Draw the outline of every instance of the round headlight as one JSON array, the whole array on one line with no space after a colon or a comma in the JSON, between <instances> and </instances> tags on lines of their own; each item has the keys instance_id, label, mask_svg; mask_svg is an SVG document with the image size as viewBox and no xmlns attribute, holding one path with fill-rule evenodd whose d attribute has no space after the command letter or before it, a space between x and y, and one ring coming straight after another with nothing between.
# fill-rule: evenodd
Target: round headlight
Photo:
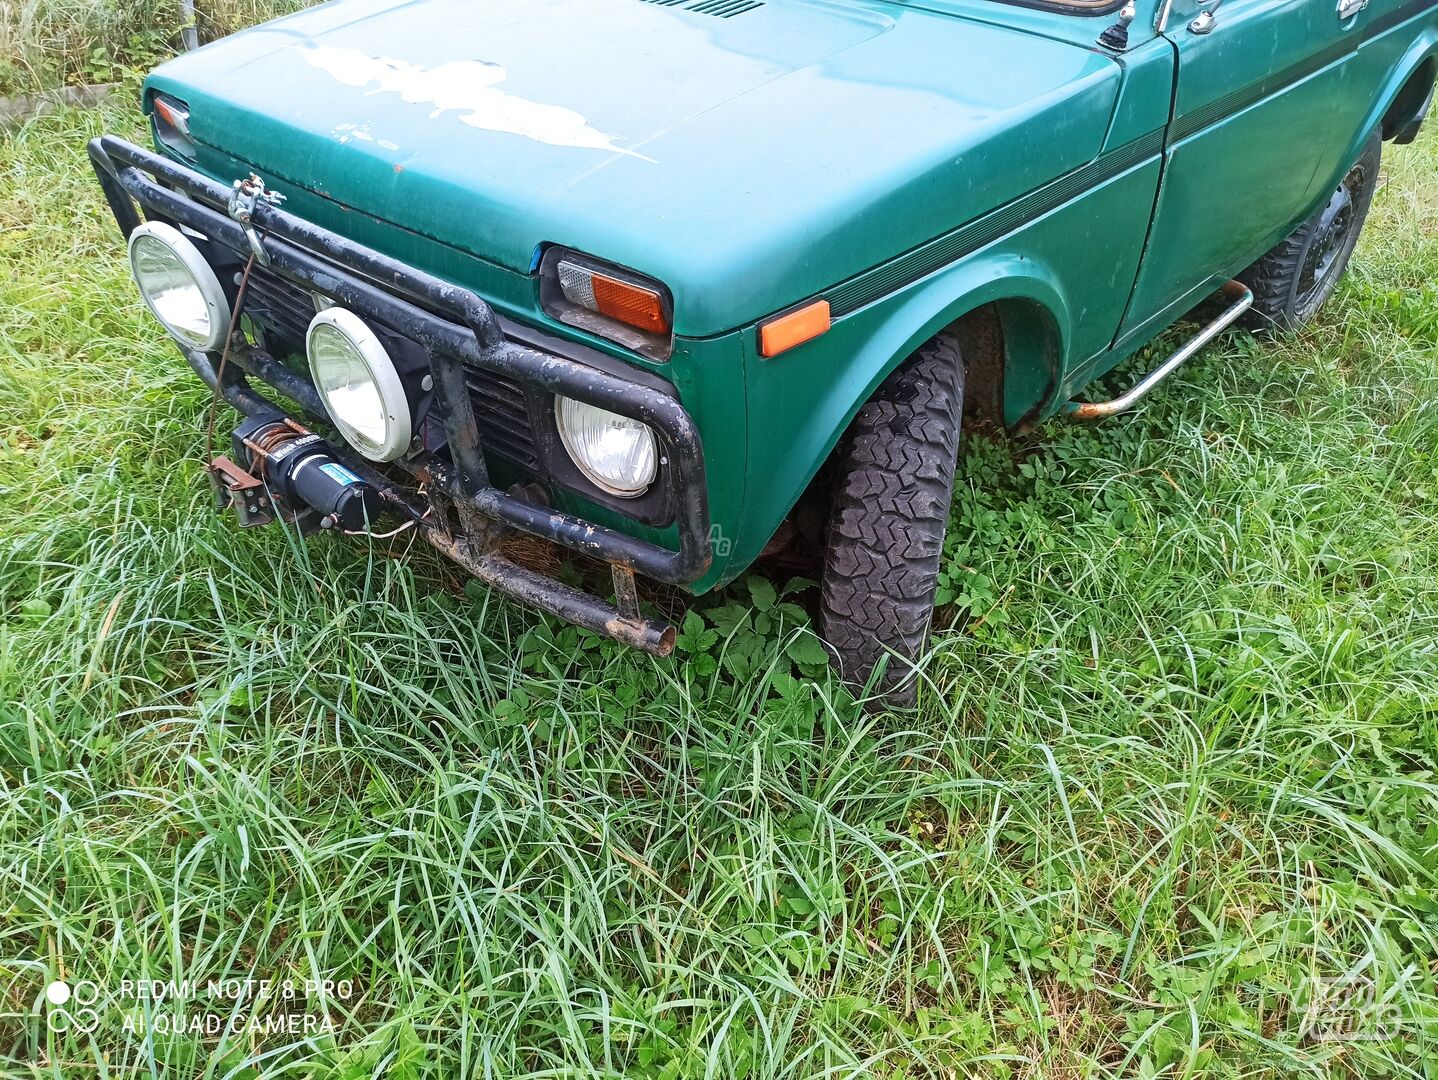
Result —
<instances>
[{"instance_id":1,"label":"round headlight","mask_svg":"<svg viewBox=\"0 0 1438 1080\"><path fill-rule=\"evenodd\" d=\"M392 461L401 456L410 446L412 431L411 406L396 368L375 333L360 317L348 310L334 305L314 316L307 333L307 353L312 378L329 414L345 439L361 454L374 461Z\"/></svg>"},{"instance_id":2,"label":"round headlight","mask_svg":"<svg viewBox=\"0 0 1438 1080\"><path fill-rule=\"evenodd\" d=\"M229 333L229 312L227 298L214 271L194 244L177 229L163 222L146 222L131 232L128 247L132 271L144 301L155 316L176 339L186 346L207 351L221 347Z\"/></svg>"},{"instance_id":3,"label":"round headlight","mask_svg":"<svg viewBox=\"0 0 1438 1080\"><path fill-rule=\"evenodd\" d=\"M657 472L657 451L653 430L642 422L572 399L556 396L555 410L557 426L562 442L573 461L589 480L603 490L620 497L631 498L641 495L653 481Z\"/></svg>"}]
</instances>

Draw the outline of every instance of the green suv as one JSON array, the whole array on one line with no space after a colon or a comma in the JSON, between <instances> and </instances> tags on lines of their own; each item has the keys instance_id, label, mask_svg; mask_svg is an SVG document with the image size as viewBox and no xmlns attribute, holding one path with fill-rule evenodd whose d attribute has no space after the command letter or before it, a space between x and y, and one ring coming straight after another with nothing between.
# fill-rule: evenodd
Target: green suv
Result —
<instances>
[{"instance_id":1,"label":"green suv","mask_svg":"<svg viewBox=\"0 0 1438 1080\"><path fill-rule=\"evenodd\" d=\"M638 576L702 593L730 581L764 553L820 559L819 628L847 679L862 684L888 654L916 655L930 622L962 421L1013 429L1064 411L1082 419L1120 412L1229 323L1285 328L1307 320L1335 289L1375 191L1382 141L1411 142L1430 104L1438 60L1438 7L1430 0L960 0L337 0L184 55L155 71L143 88L154 151L106 136L89 148L146 301L201 379L244 417L210 467L219 500L242 520L375 535L411 528L491 587L597 632L663 656L675 630L641 603ZM1119 400L1079 402L1083 388L1196 307L1208 311L1197 334ZM610 566L613 586L584 592L526 564L514 535L532 535ZM905 664L877 668L891 689Z\"/></svg>"}]
</instances>

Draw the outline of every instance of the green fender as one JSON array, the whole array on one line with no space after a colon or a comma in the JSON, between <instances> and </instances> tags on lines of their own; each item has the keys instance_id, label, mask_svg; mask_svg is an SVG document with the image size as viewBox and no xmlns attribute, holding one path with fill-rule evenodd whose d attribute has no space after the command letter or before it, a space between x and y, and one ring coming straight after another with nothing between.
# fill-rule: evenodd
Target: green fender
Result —
<instances>
[{"instance_id":1,"label":"green fender","mask_svg":"<svg viewBox=\"0 0 1438 1080\"><path fill-rule=\"evenodd\" d=\"M1004 251L978 254L835 322L827 335L769 360L749 354L752 441L771 444L761 456L773 464L763 484L752 483L731 566L737 571L756 557L839 440L857 412L889 374L926 341L967 314L992 303L1026 313L1031 317L1012 320L1012 340L1006 331L1006 417L1012 421L1042 408L1060 383L1058 367L1070 337L1069 305L1054 273L1034 259Z\"/></svg>"},{"instance_id":2,"label":"green fender","mask_svg":"<svg viewBox=\"0 0 1438 1080\"><path fill-rule=\"evenodd\" d=\"M1365 126L1365 135L1380 123L1410 79L1428 62L1438 60L1438 25L1427 27L1416 41L1411 44L1395 67L1382 92L1376 99L1379 103L1370 114L1369 121ZM1351 158L1355 158L1361 147L1361 142L1352 149Z\"/></svg>"},{"instance_id":3,"label":"green fender","mask_svg":"<svg viewBox=\"0 0 1438 1080\"><path fill-rule=\"evenodd\" d=\"M1325 196L1338 186L1347 170L1358 157L1369 136L1381 123L1408 80L1416 74L1424 63L1438 56L1438 26L1429 26L1423 30L1396 61L1389 61L1380 54L1375 61L1388 67L1389 72L1384 78L1382 90L1372 98L1374 103L1341 159L1342 164L1335 170L1328 184L1324 186ZM1384 38L1380 38L1365 46L1366 50L1382 49ZM1386 37L1395 42L1399 40L1394 31ZM1364 52L1360 51L1359 60L1365 59Z\"/></svg>"},{"instance_id":4,"label":"green fender","mask_svg":"<svg viewBox=\"0 0 1438 1080\"><path fill-rule=\"evenodd\" d=\"M929 339L979 309L992 304L999 310L1004 335L1003 422L1010 427L1037 411L1042 411L1059 385L1060 361L1070 340L1069 305L1055 274L1028 257L998 252L943 271L915 287L854 358L855 374L867 374L867 379L837 425L841 433L886 377ZM818 458L822 461L838 441L831 435Z\"/></svg>"},{"instance_id":5,"label":"green fender","mask_svg":"<svg viewBox=\"0 0 1438 1080\"><path fill-rule=\"evenodd\" d=\"M990 305L998 312L1004 337L1003 418L1008 424L1051 414L1073 390L1074 371L1091 358L1106 354L1130 296L1158 182L1159 162L1156 153L1046 213L1030 218L1009 235L836 320L828 333L768 360L757 355L757 334L745 334L745 380L748 403L749 476L744 506L728 560L716 567L716 578L730 578L759 554L839 440L856 413L887 375L927 340L965 315ZM974 391L992 371L973 371Z\"/></svg>"}]
</instances>

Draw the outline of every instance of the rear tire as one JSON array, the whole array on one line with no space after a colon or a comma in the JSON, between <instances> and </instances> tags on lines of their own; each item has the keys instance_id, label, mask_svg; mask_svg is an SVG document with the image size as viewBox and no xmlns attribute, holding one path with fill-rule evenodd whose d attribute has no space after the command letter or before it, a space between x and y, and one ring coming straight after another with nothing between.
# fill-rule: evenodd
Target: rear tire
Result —
<instances>
[{"instance_id":1,"label":"rear tire","mask_svg":"<svg viewBox=\"0 0 1438 1080\"><path fill-rule=\"evenodd\" d=\"M916 680L903 660L917 657L924 648L931 620L956 467L963 399L964 367L956 339L943 334L928 342L886 379L852 422L836 455L833 492L821 586L820 629L846 682L862 688L880 660L890 649L904 659L892 658L879 685L890 705L912 705L916 695Z\"/></svg>"},{"instance_id":2,"label":"rear tire","mask_svg":"<svg viewBox=\"0 0 1438 1080\"><path fill-rule=\"evenodd\" d=\"M1381 154L1381 135L1375 131L1331 198L1289 236L1237 277L1254 292L1254 302L1244 319L1251 330L1293 330L1310 320L1333 293L1349 261L1366 218L1377 183Z\"/></svg>"}]
</instances>

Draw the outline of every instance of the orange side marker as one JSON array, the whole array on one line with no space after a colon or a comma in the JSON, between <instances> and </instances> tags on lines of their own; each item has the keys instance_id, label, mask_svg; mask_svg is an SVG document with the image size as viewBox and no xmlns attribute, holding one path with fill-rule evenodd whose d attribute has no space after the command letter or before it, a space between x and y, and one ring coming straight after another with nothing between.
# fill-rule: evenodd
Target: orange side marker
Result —
<instances>
[{"instance_id":1,"label":"orange side marker","mask_svg":"<svg viewBox=\"0 0 1438 1080\"><path fill-rule=\"evenodd\" d=\"M760 327L760 350L763 357L772 357L823 334L830 329L832 323L830 306L828 300L819 300L774 318Z\"/></svg>"}]
</instances>

